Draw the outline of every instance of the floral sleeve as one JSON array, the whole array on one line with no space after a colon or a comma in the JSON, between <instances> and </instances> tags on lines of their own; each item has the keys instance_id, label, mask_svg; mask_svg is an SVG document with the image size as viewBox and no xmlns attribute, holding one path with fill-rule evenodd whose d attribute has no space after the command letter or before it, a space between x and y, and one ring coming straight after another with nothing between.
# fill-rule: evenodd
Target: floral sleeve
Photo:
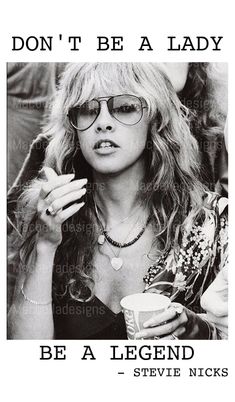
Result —
<instances>
[{"instance_id":1,"label":"floral sleeve","mask_svg":"<svg viewBox=\"0 0 235 402\"><path fill-rule=\"evenodd\" d=\"M202 222L198 221L194 222L188 230L183 235L182 242L178 250L172 250L166 255L161 257L149 268L148 273L144 278L146 285L145 291L153 291L165 294L173 300L181 303L192 310L197 313L203 312L200 306L200 297L206 289L215 278L218 272L227 264L228 258L227 253L228 249L227 236L227 199L221 198L217 195L209 193L206 200L207 218Z\"/></svg>"}]
</instances>

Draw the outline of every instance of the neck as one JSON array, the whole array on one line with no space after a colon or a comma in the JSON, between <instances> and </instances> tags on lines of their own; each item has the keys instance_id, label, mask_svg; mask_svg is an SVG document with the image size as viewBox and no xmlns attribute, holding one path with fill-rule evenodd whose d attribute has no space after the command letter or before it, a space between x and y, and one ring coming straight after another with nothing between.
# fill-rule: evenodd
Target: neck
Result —
<instances>
[{"instance_id":1,"label":"neck","mask_svg":"<svg viewBox=\"0 0 235 402\"><path fill-rule=\"evenodd\" d=\"M108 225L113 223L113 221L117 221L123 219L133 213L134 209L141 205L141 200L140 187L143 182L144 172L143 164L139 164L133 168L116 175L104 175L97 172L93 172L94 183L96 183L95 196L96 201L102 212L103 217Z\"/></svg>"}]
</instances>

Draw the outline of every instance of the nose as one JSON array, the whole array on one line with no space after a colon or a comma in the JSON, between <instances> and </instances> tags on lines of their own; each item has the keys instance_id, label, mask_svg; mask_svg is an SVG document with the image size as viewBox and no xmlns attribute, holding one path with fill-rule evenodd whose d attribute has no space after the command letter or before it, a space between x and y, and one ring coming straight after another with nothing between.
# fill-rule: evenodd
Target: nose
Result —
<instances>
[{"instance_id":1,"label":"nose","mask_svg":"<svg viewBox=\"0 0 235 402\"><path fill-rule=\"evenodd\" d=\"M115 128L115 123L113 118L110 113L108 109L107 102L105 101L101 101L101 106L100 113L98 117L95 122L95 130L97 133L102 132L107 132L105 131L112 132Z\"/></svg>"}]
</instances>

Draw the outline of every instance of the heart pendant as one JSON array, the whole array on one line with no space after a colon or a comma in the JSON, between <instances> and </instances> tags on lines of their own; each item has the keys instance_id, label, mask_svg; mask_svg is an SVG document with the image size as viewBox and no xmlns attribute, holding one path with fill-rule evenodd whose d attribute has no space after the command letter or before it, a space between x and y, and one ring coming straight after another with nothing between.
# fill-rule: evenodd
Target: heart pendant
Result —
<instances>
[{"instance_id":1,"label":"heart pendant","mask_svg":"<svg viewBox=\"0 0 235 402\"><path fill-rule=\"evenodd\" d=\"M105 241L105 237L102 233L101 235L99 235L98 239L98 243L99 245L103 245Z\"/></svg>"},{"instance_id":2,"label":"heart pendant","mask_svg":"<svg viewBox=\"0 0 235 402\"><path fill-rule=\"evenodd\" d=\"M113 269L117 271L118 270L122 267L123 263L123 260L121 258L113 257L111 260L111 264L113 268Z\"/></svg>"}]
</instances>

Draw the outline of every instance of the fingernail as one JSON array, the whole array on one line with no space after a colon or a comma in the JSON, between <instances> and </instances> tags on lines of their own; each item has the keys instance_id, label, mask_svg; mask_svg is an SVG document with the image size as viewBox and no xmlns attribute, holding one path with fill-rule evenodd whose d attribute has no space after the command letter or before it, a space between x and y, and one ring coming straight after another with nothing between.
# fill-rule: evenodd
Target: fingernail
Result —
<instances>
[{"instance_id":1,"label":"fingernail","mask_svg":"<svg viewBox=\"0 0 235 402\"><path fill-rule=\"evenodd\" d=\"M74 172L73 174L70 174L66 175L66 176L68 180L72 180L75 176Z\"/></svg>"},{"instance_id":2,"label":"fingernail","mask_svg":"<svg viewBox=\"0 0 235 402\"><path fill-rule=\"evenodd\" d=\"M179 306L175 307L175 309L176 313L180 315L183 311L183 307L182 306Z\"/></svg>"},{"instance_id":3,"label":"fingernail","mask_svg":"<svg viewBox=\"0 0 235 402\"><path fill-rule=\"evenodd\" d=\"M79 208L80 208L85 204L84 200L83 202L75 202L74 205L78 207Z\"/></svg>"},{"instance_id":4,"label":"fingernail","mask_svg":"<svg viewBox=\"0 0 235 402\"><path fill-rule=\"evenodd\" d=\"M147 321L143 323L143 327L146 328L152 325L153 324L152 320L148 321Z\"/></svg>"},{"instance_id":5,"label":"fingernail","mask_svg":"<svg viewBox=\"0 0 235 402\"><path fill-rule=\"evenodd\" d=\"M140 339L146 337L147 335L147 333L143 332L139 332L137 333L136 333L135 337L136 339Z\"/></svg>"}]
</instances>

